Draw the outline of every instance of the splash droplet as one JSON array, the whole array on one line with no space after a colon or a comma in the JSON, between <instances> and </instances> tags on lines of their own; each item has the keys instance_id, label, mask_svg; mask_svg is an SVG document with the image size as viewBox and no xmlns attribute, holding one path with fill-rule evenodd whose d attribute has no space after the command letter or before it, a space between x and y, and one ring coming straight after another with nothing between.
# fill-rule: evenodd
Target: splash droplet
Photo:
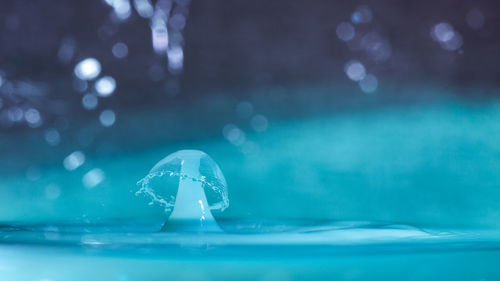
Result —
<instances>
[{"instance_id":1,"label":"splash droplet","mask_svg":"<svg viewBox=\"0 0 500 281\"><path fill-rule=\"evenodd\" d=\"M180 150L169 155L157 163L143 179L138 182L140 189L136 194L144 194L150 197L153 204L158 204L164 207L169 217L161 231L215 232L222 231L210 211L224 211L229 204L226 181L220 169L213 159L203 152L196 150Z\"/></svg>"}]
</instances>

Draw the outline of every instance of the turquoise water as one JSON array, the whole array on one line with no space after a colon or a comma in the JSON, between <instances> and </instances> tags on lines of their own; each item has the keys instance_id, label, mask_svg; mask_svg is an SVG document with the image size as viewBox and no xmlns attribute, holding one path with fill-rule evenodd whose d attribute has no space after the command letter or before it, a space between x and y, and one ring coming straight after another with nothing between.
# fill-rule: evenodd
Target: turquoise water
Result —
<instances>
[{"instance_id":1,"label":"turquoise water","mask_svg":"<svg viewBox=\"0 0 500 281\"><path fill-rule=\"evenodd\" d=\"M2 174L0 184L0 220L2 224L0 251L0 275L7 280L235 280L295 280L299 279L368 280L493 280L500 278L499 259L500 183L500 143L500 103L453 102L435 104L404 105L286 120L270 120L266 132L254 132L245 128L246 144L235 146L219 136L167 143L106 155L85 151L87 160L83 166L71 172L64 169L62 163L37 166L39 177L31 181L25 172ZM147 174L153 165L172 152L188 148L200 149L208 153L220 166L228 184L230 208L214 215L226 233L213 235L157 234L166 219L164 208L158 205L148 205L150 199L134 195L138 189L136 182ZM81 179L90 171L98 167L105 176L102 182L89 188ZM53 197L49 185L57 185L60 195Z\"/></svg>"},{"instance_id":2,"label":"turquoise water","mask_svg":"<svg viewBox=\"0 0 500 281\"><path fill-rule=\"evenodd\" d=\"M335 278L341 280L399 280L403 278L413 280L496 280L500 273L497 263L500 256L500 244L498 231L424 229L401 225L389 225L354 222L318 222L314 225L306 226L307 222L288 221L272 222L266 227L255 227L255 223L232 222L221 222L227 232L207 234L151 231L160 226L136 224L128 227L121 225L82 226L78 225L26 226L22 229L3 228L1 236L3 242L0 248L0 271L5 280L153 280L174 278L174 280L302 280ZM19 270L27 267L31 270Z\"/></svg>"},{"instance_id":3,"label":"turquoise water","mask_svg":"<svg viewBox=\"0 0 500 281\"><path fill-rule=\"evenodd\" d=\"M36 181L26 180L26 172L3 174L0 183L0 220L4 222L16 221L33 222L41 221L98 222L135 219L160 219L165 214L160 206L147 206L148 199L135 196L137 181L145 176L154 164L170 153L183 148L195 148L207 152L220 166L227 180L231 207L216 216L228 218L294 219L299 218L382 221L455 226L480 226L497 227L500 221L499 188L500 177L498 156L500 152L498 124L500 120L499 103L479 104L448 103L444 104L389 108L360 112L342 113L311 118L271 122L265 133L247 133L248 147L235 147L221 137L167 143L103 156L93 156L88 152L86 165L70 173L60 164L40 166L40 178ZM104 181L94 188L88 189L82 183L82 177L95 166L102 169L106 176ZM53 182L61 189L60 196L54 200L46 198L45 187ZM247 155L241 151L247 148Z\"/></svg>"},{"instance_id":4,"label":"turquoise water","mask_svg":"<svg viewBox=\"0 0 500 281\"><path fill-rule=\"evenodd\" d=\"M234 258L199 256L164 258L145 254L132 256L125 254L116 255L95 254L90 250L85 253L36 247L14 249L2 246L0 254L3 264L3 276L7 278L14 276L15 280L127 280L252 280L378 280L497 280L500 273L498 266L499 252L489 251L476 251L436 253L436 252L390 255L382 254L354 255L313 258L305 257L282 258L248 257ZM53 254L47 255L48 250Z\"/></svg>"},{"instance_id":5,"label":"turquoise water","mask_svg":"<svg viewBox=\"0 0 500 281\"><path fill-rule=\"evenodd\" d=\"M24 242L4 237L0 250L1 272L4 280L159 280L172 279L177 280L309 280L313 279L362 280L496 280L500 274L498 263L500 256L500 246L498 233L462 232L425 232L419 229L397 226L383 228L366 225L365 227L349 228L338 228L334 230L303 233L287 232L268 234L215 234L211 235L164 233L113 233L107 232L99 234L70 234L62 232L39 232L38 238L33 237L34 230L25 233ZM11 237L18 237L23 232L15 232ZM41 244L25 243L38 240Z\"/></svg>"}]
</instances>

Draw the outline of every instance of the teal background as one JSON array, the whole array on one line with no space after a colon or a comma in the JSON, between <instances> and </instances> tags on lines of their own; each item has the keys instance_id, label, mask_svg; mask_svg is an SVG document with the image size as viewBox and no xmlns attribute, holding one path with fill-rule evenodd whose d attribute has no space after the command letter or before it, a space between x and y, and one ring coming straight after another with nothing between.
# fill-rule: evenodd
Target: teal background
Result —
<instances>
[{"instance_id":1,"label":"teal background","mask_svg":"<svg viewBox=\"0 0 500 281\"><path fill-rule=\"evenodd\" d=\"M193 137L182 140L167 140L168 131L159 132L153 129L160 124L151 123L151 135L144 136L140 130L128 126L127 122L149 122L149 114L136 114L131 118L118 122L116 126L130 129L99 142L108 146L141 138L166 138L165 142L149 143L142 148L130 146L118 152L104 154L101 150L83 149L87 156L86 164L74 171L66 171L56 156L41 159L38 168L39 177L35 182L26 178L26 170L2 173L0 180L0 221L7 223L58 222L89 223L165 220L165 215L160 206L148 206L148 198L135 195L137 181L143 177L155 163L176 150L189 148L204 150L219 164L227 180L229 188L230 206L225 212L216 214L217 217L243 219L319 219L384 221L453 227L498 227L500 212L500 160L500 128L500 102L474 102L455 99L448 99L443 101L397 105L285 119L270 119L268 130L259 134L243 126L247 142L242 146L234 146L217 133L203 137ZM97 166L105 172L105 180L93 189L85 189L81 179L86 172ZM61 188L61 196L54 200L47 199L43 189L53 182ZM26 150L41 151L34 158L46 153L44 141L34 139ZM161 120L165 114L157 111L155 117ZM176 118L196 113L188 111L180 114ZM14 143L17 137L4 135ZM191 128L185 128L185 136Z\"/></svg>"}]
</instances>

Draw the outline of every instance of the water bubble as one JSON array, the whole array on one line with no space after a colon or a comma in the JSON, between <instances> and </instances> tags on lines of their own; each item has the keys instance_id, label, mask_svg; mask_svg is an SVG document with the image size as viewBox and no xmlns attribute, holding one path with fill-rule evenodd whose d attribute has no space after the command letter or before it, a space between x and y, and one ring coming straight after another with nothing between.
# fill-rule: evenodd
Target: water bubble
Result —
<instances>
[{"instance_id":1,"label":"water bubble","mask_svg":"<svg viewBox=\"0 0 500 281\"><path fill-rule=\"evenodd\" d=\"M121 42L117 42L119 43L114 44L112 48L112 52L115 57L119 59L125 58L128 54L128 47L125 43Z\"/></svg>"},{"instance_id":2,"label":"water bubble","mask_svg":"<svg viewBox=\"0 0 500 281\"><path fill-rule=\"evenodd\" d=\"M213 159L203 152L196 150L180 150L169 155L157 163L143 179L138 182L140 189L136 194L144 194L150 197L153 203L161 205L169 215L169 217L162 230L167 231L173 230L178 231L187 231L204 232L221 231L210 210L224 211L229 204L226 181L220 169Z\"/></svg>"},{"instance_id":3,"label":"water bubble","mask_svg":"<svg viewBox=\"0 0 500 281\"><path fill-rule=\"evenodd\" d=\"M45 139L48 144L52 146L55 146L59 144L60 142L60 134L57 129L52 128L50 128L45 131Z\"/></svg>"},{"instance_id":4,"label":"water bubble","mask_svg":"<svg viewBox=\"0 0 500 281\"><path fill-rule=\"evenodd\" d=\"M113 125L114 124L116 120L116 116L113 110L103 110L99 116L100 123L105 127L109 127Z\"/></svg>"},{"instance_id":5,"label":"water bubble","mask_svg":"<svg viewBox=\"0 0 500 281\"><path fill-rule=\"evenodd\" d=\"M116 82L114 78L110 76L104 76L96 81L95 85L95 89L99 96L104 97L110 96L114 91L116 87Z\"/></svg>"},{"instance_id":6,"label":"water bubble","mask_svg":"<svg viewBox=\"0 0 500 281\"><path fill-rule=\"evenodd\" d=\"M82 165L85 161L85 155L80 151L75 151L70 154L64 159L63 164L66 170L71 171L76 169Z\"/></svg>"},{"instance_id":7,"label":"water bubble","mask_svg":"<svg viewBox=\"0 0 500 281\"><path fill-rule=\"evenodd\" d=\"M358 61L353 60L346 63L344 70L346 74L349 78L350 79L354 81L358 81L362 80L365 76L366 74L366 70L363 64Z\"/></svg>"},{"instance_id":8,"label":"water bubble","mask_svg":"<svg viewBox=\"0 0 500 281\"><path fill-rule=\"evenodd\" d=\"M93 58L86 58L78 63L74 68L74 72L77 77L82 80L91 80L95 78L100 74L101 70L101 65L97 59Z\"/></svg>"},{"instance_id":9,"label":"water bubble","mask_svg":"<svg viewBox=\"0 0 500 281\"><path fill-rule=\"evenodd\" d=\"M85 94L82 98L82 104L84 108L88 110L92 110L96 108L98 104L98 99L96 95L94 94Z\"/></svg>"},{"instance_id":10,"label":"water bubble","mask_svg":"<svg viewBox=\"0 0 500 281\"><path fill-rule=\"evenodd\" d=\"M83 184L86 188L91 189L95 187L101 183L104 179L105 178L105 174L101 169L95 168L88 172L83 176L82 181Z\"/></svg>"},{"instance_id":11,"label":"water bubble","mask_svg":"<svg viewBox=\"0 0 500 281\"><path fill-rule=\"evenodd\" d=\"M336 31L336 33L339 39L343 41L349 41L353 39L355 35L355 29L353 25L347 22L342 22L337 26Z\"/></svg>"}]
</instances>

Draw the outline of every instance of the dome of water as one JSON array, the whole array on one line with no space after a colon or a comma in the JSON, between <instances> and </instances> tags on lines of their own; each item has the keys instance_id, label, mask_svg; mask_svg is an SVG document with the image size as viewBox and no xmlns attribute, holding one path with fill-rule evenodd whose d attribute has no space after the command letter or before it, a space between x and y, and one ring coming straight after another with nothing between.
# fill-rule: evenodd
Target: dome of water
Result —
<instances>
[{"instance_id":1,"label":"dome of water","mask_svg":"<svg viewBox=\"0 0 500 281\"><path fill-rule=\"evenodd\" d=\"M203 152L196 150L180 150L169 155L157 163L143 179L138 182L140 189L136 194L144 194L151 198L150 205L157 204L162 205L170 218L162 230L166 230L175 226L179 231L179 225L183 225L182 229L207 230L218 230L218 226L212 216L211 210L222 211L228 207L229 203L226 181L220 169L213 159Z\"/></svg>"}]
</instances>

